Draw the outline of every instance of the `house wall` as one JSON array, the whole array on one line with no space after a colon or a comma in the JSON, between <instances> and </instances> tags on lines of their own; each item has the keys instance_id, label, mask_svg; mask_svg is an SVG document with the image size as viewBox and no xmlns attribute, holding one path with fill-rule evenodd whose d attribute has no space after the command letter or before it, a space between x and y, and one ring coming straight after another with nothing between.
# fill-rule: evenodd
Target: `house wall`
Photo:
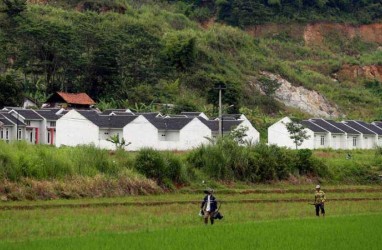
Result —
<instances>
[{"instance_id":1,"label":"house wall","mask_svg":"<svg viewBox=\"0 0 382 250\"><path fill-rule=\"evenodd\" d=\"M167 131L159 130L158 133L158 140L161 141L165 141L178 142L180 139L180 132L178 131Z\"/></svg>"},{"instance_id":2,"label":"house wall","mask_svg":"<svg viewBox=\"0 0 382 250\"><path fill-rule=\"evenodd\" d=\"M347 139L345 134L331 134L331 136L330 147L334 149L343 149L347 148Z\"/></svg>"},{"instance_id":3,"label":"house wall","mask_svg":"<svg viewBox=\"0 0 382 250\"><path fill-rule=\"evenodd\" d=\"M247 136L243 138L246 141L252 144L256 144L260 142L260 134L246 118L243 114L243 117L245 117L245 120L237 127L239 128L244 127L248 128L247 133L246 131Z\"/></svg>"},{"instance_id":4,"label":"house wall","mask_svg":"<svg viewBox=\"0 0 382 250\"><path fill-rule=\"evenodd\" d=\"M325 148L330 148L331 146L330 141L331 143L331 134L329 133L314 133L314 137L313 135L314 141L314 149ZM321 139L323 135L324 140L324 144L322 145Z\"/></svg>"},{"instance_id":5,"label":"house wall","mask_svg":"<svg viewBox=\"0 0 382 250\"><path fill-rule=\"evenodd\" d=\"M356 135L348 134L347 137L347 146L344 148L352 150L353 149L358 149L362 148L362 137L360 135ZM356 142L355 140L356 145L354 147L353 140L354 136L356 138Z\"/></svg>"},{"instance_id":6,"label":"house wall","mask_svg":"<svg viewBox=\"0 0 382 250\"><path fill-rule=\"evenodd\" d=\"M377 138L376 140L376 135L363 135L362 142L362 149L373 149L376 145Z\"/></svg>"},{"instance_id":7,"label":"house wall","mask_svg":"<svg viewBox=\"0 0 382 250\"><path fill-rule=\"evenodd\" d=\"M293 149L297 148L296 147L291 138L290 140L290 135L286 127L287 123L291 122L290 118L286 117L285 117L268 128L268 144L271 145L276 145L281 147L285 147ZM305 140L304 141L301 146L298 147L301 149L314 149L314 132L308 129L305 129L309 138Z\"/></svg>"},{"instance_id":8,"label":"house wall","mask_svg":"<svg viewBox=\"0 0 382 250\"><path fill-rule=\"evenodd\" d=\"M92 144L97 146L98 142L99 129L98 127L76 111L73 109L56 121L56 133L57 131L56 139L56 146L66 145L69 146L74 146L86 144Z\"/></svg>"},{"instance_id":9,"label":"house wall","mask_svg":"<svg viewBox=\"0 0 382 250\"><path fill-rule=\"evenodd\" d=\"M123 135L126 141L132 143L125 149L131 151L136 151L143 148L156 148L158 143L158 132L157 128L153 125L144 117L140 115L135 119L123 128Z\"/></svg>"},{"instance_id":10,"label":"house wall","mask_svg":"<svg viewBox=\"0 0 382 250\"><path fill-rule=\"evenodd\" d=\"M174 150L189 150L199 146L203 144L205 144L209 143L208 139L205 138L207 137L211 137L211 130L203 123L202 123L199 119L195 118L180 130L180 139L179 144L175 146Z\"/></svg>"},{"instance_id":11,"label":"house wall","mask_svg":"<svg viewBox=\"0 0 382 250\"><path fill-rule=\"evenodd\" d=\"M99 140L97 146L101 148L111 150L115 150L116 148L114 143L108 141L106 140L112 137L112 136L119 135L120 141L123 137L123 129L99 129L99 134L98 136Z\"/></svg>"}]
</instances>

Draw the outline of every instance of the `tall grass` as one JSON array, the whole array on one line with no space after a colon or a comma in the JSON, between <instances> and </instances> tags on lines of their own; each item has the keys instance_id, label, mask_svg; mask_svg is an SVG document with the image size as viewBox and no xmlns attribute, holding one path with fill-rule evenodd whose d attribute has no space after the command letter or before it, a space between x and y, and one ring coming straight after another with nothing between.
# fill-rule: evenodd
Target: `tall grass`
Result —
<instances>
[{"instance_id":1,"label":"tall grass","mask_svg":"<svg viewBox=\"0 0 382 250\"><path fill-rule=\"evenodd\" d=\"M13 181L17 181L24 177L39 179L63 178L69 176L79 175L86 176L94 176L97 174L103 174L115 176L125 168L131 167L130 156L127 152L119 153L115 156L111 156L108 151L98 149L92 146L81 146L73 148L67 147L57 149L53 147L41 145L30 145L25 142L20 142L7 144L0 141L0 178L5 178Z\"/></svg>"}]
</instances>

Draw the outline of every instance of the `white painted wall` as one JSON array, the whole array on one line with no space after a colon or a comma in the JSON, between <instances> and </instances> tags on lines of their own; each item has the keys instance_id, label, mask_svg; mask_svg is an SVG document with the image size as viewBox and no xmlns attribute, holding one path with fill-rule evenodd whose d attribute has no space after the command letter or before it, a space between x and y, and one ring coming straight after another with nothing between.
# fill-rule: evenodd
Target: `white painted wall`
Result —
<instances>
[{"instance_id":1,"label":"white painted wall","mask_svg":"<svg viewBox=\"0 0 382 250\"><path fill-rule=\"evenodd\" d=\"M184 127L182 129L180 132L180 140L178 144L173 150L190 150L203 144L209 143L208 139L205 138L207 137L211 137L211 130L203 123L197 118L195 118Z\"/></svg>"},{"instance_id":2,"label":"white painted wall","mask_svg":"<svg viewBox=\"0 0 382 250\"><path fill-rule=\"evenodd\" d=\"M285 117L272 125L268 128L268 144L271 145L276 145L281 147L285 147L293 149L296 147L291 138L290 140L290 135L286 127L286 123L292 122L290 118L286 117ZM305 140L304 141L302 145L297 148L301 149L314 149L314 143L315 139L314 136L314 132L309 129L305 129L309 138Z\"/></svg>"},{"instance_id":3,"label":"white painted wall","mask_svg":"<svg viewBox=\"0 0 382 250\"><path fill-rule=\"evenodd\" d=\"M135 119L123 128L123 135L126 141L132 143L125 150L136 151L143 148L155 148L158 141L158 132L157 128L153 125L144 117L141 115Z\"/></svg>"},{"instance_id":4,"label":"white painted wall","mask_svg":"<svg viewBox=\"0 0 382 250\"><path fill-rule=\"evenodd\" d=\"M260 142L260 134L253 126L247 118L243 115L241 115L245 118L243 122L239 125L237 129L244 127L248 128L247 132L245 133L248 135L243 138L246 142L248 142L252 144L256 144Z\"/></svg>"},{"instance_id":5,"label":"white painted wall","mask_svg":"<svg viewBox=\"0 0 382 250\"><path fill-rule=\"evenodd\" d=\"M86 144L92 144L97 146L98 142L99 128L75 110L71 110L66 114L56 121L56 133L57 131L56 140L56 146L66 145L69 146L74 146Z\"/></svg>"}]
</instances>

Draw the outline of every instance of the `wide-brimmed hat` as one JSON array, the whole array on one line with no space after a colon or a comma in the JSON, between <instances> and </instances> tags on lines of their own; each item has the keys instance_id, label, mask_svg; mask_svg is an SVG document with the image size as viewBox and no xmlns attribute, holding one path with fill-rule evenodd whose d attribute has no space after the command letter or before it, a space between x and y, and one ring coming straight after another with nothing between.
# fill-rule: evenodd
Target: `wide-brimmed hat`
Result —
<instances>
[{"instance_id":1,"label":"wide-brimmed hat","mask_svg":"<svg viewBox=\"0 0 382 250\"><path fill-rule=\"evenodd\" d=\"M215 191L211 188L208 188L204 190L204 193L207 194L211 194Z\"/></svg>"},{"instance_id":2,"label":"wide-brimmed hat","mask_svg":"<svg viewBox=\"0 0 382 250\"><path fill-rule=\"evenodd\" d=\"M316 189L320 189L320 185L316 185Z\"/></svg>"}]
</instances>

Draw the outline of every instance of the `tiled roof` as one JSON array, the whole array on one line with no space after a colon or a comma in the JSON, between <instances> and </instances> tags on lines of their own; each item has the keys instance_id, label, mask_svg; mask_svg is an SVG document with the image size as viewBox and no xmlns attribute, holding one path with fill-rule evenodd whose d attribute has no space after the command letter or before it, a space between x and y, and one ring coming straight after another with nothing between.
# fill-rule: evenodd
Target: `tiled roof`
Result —
<instances>
[{"instance_id":1,"label":"tiled roof","mask_svg":"<svg viewBox=\"0 0 382 250\"><path fill-rule=\"evenodd\" d=\"M337 127L336 127L332 124L323 119L312 119L308 120L310 121L322 128L332 133L339 134L344 134L344 131L343 131Z\"/></svg>"},{"instance_id":2,"label":"tiled roof","mask_svg":"<svg viewBox=\"0 0 382 250\"><path fill-rule=\"evenodd\" d=\"M351 121L346 121L342 122L354 129L358 131L363 134L369 135L373 135L377 134L368 129L362 126L355 121L349 120Z\"/></svg>"},{"instance_id":3,"label":"tiled roof","mask_svg":"<svg viewBox=\"0 0 382 250\"><path fill-rule=\"evenodd\" d=\"M24 120L43 120L43 117L42 117L36 112L32 109L15 109L14 111L18 113L26 119Z\"/></svg>"},{"instance_id":4,"label":"tiled roof","mask_svg":"<svg viewBox=\"0 0 382 250\"><path fill-rule=\"evenodd\" d=\"M326 121L340 129L345 132L349 134L351 134L356 135L361 133L353 129L345 124L340 122L336 122L332 120L326 120Z\"/></svg>"},{"instance_id":5,"label":"tiled roof","mask_svg":"<svg viewBox=\"0 0 382 250\"><path fill-rule=\"evenodd\" d=\"M301 121L301 124L305 127L313 131L314 132L325 133L329 132L328 131L318 126L314 123L310 121L306 120L302 120L304 121Z\"/></svg>"},{"instance_id":6,"label":"tiled roof","mask_svg":"<svg viewBox=\"0 0 382 250\"><path fill-rule=\"evenodd\" d=\"M378 128L382 128L382 122L380 121L377 121L373 122L374 125L380 127Z\"/></svg>"},{"instance_id":7,"label":"tiled roof","mask_svg":"<svg viewBox=\"0 0 382 250\"><path fill-rule=\"evenodd\" d=\"M147 118L151 124L152 123L158 130L173 130L177 131L180 130L195 118L184 118L186 117L180 118L168 118L156 117L154 118L150 118L152 119Z\"/></svg>"},{"instance_id":8,"label":"tiled roof","mask_svg":"<svg viewBox=\"0 0 382 250\"><path fill-rule=\"evenodd\" d=\"M243 122L244 121L238 120L228 120L230 121L223 120L222 122L222 126L223 132L228 132L232 130ZM200 121L206 125L214 132L218 132L219 130L219 121L217 120L207 120L201 117L198 117Z\"/></svg>"},{"instance_id":9,"label":"tiled roof","mask_svg":"<svg viewBox=\"0 0 382 250\"><path fill-rule=\"evenodd\" d=\"M118 116L100 115L98 112L94 111L76 111L78 112L100 128L109 128L107 129L116 128L121 128L125 127L125 126L139 116L134 115L126 116Z\"/></svg>"},{"instance_id":10,"label":"tiled roof","mask_svg":"<svg viewBox=\"0 0 382 250\"><path fill-rule=\"evenodd\" d=\"M120 112L114 111L109 114L110 115L125 116L129 116L134 115L134 113L128 112Z\"/></svg>"},{"instance_id":11,"label":"tiled roof","mask_svg":"<svg viewBox=\"0 0 382 250\"><path fill-rule=\"evenodd\" d=\"M20 120L16 118L12 115L8 113L2 113L1 115L9 120L15 125L17 124L19 126L25 126L25 123L24 123Z\"/></svg>"},{"instance_id":12,"label":"tiled roof","mask_svg":"<svg viewBox=\"0 0 382 250\"><path fill-rule=\"evenodd\" d=\"M91 105L95 104L94 100L93 100L85 93L72 93L58 92L56 93L64 99L67 103L72 104L87 105Z\"/></svg>"},{"instance_id":13,"label":"tiled roof","mask_svg":"<svg viewBox=\"0 0 382 250\"><path fill-rule=\"evenodd\" d=\"M141 115L145 117L147 119L153 119L159 117L157 118L161 117L161 114L157 112L140 112L136 113L133 114L137 115Z\"/></svg>"},{"instance_id":14,"label":"tiled roof","mask_svg":"<svg viewBox=\"0 0 382 250\"><path fill-rule=\"evenodd\" d=\"M6 118L1 112L0 115L0 122L4 123L3 124L3 126L14 126L15 124L9 120L7 119Z\"/></svg>"},{"instance_id":15,"label":"tiled roof","mask_svg":"<svg viewBox=\"0 0 382 250\"><path fill-rule=\"evenodd\" d=\"M47 120L56 120L61 117L55 113L58 111L48 109L44 110L46 109L42 110L36 110L36 111L39 115L43 117Z\"/></svg>"},{"instance_id":16,"label":"tiled roof","mask_svg":"<svg viewBox=\"0 0 382 250\"><path fill-rule=\"evenodd\" d=\"M123 112L132 114L130 113L132 112L126 112L126 109L107 109L103 111L102 114L104 115L108 115L114 112Z\"/></svg>"},{"instance_id":17,"label":"tiled roof","mask_svg":"<svg viewBox=\"0 0 382 250\"><path fill-rule=\"evenodd\" d=\"M382 129L372 124L367 123L362 121L358 121L356 122L370 130L379 135L382 135Z\"/></svg>"},{"instance_id":18,"label":"tiled roof","mask_svg":"<svg viewBox=\"0 0 382 250\"><path fill-rule=\"evenodd\" d=\"M201 112L182 112L179 114L184 115L185 115L189 117L197 117L201 115L203 113Z\"/></svg>"}]
</instances>

